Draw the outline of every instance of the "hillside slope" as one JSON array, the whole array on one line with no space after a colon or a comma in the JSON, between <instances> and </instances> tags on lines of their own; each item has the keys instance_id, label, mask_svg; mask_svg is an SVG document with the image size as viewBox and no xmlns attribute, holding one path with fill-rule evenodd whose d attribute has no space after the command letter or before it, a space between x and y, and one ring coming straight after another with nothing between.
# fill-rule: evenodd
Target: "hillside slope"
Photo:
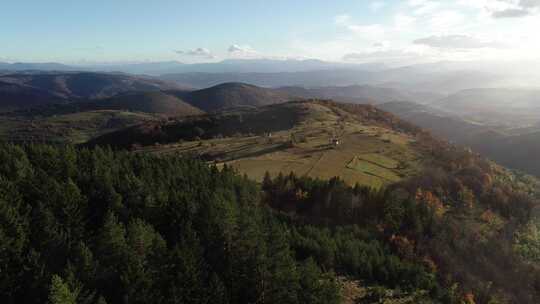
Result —
<instances>
[{"instance_id":1,"label":"hillside slope","mask_svg":"<svg viewBox=\"0 0 540 304\"><path fill-rule=\"evenodd\" d=\"M146 150L169 153L178 152L198 155L204 159L222 164L229 164L257 180L261 180L266 170L276 175L280 172L286 173L292 170L301 175L325 178L340 176L351 184L358 183L377 187L413 174L430 162L431 158L417 141L417 136L424 136L422 131L390 114L368 105L341 104L329 101L312 100L286 103L251 109L236 109L196 118L183 119L166 123L150 123L107 134L90 141L89 145L108 145L121 148L149 146Z\"/></svg>"},{"instance_id":2,"label":"hillside slope","mask_svg":"<svg viewBox=\"0 0 540 304\"><path fill-rule=\"evenodd\" d=\"M294 96L306 98L331 99L342 102L357 103L379 104L396 101L414 101L422 103L427 103L439 99L440 95L434 93L424 92L416 92L405 90L386 87L367 85L352 85L350 86L328 86L307 88L299 87L281 87L276 90Z\"/></svg>"},{"instance_id":3,"label":"hillside slope","mask_svg":"<svg viewBox=\"0 0 540 304\"><path fill-rule=\"evenodd\" d=\"M34 107L49 104L65 102L63 97L48 91L20 84L0 81L0 111L6 111L26 107Z\"/></svg>"},{"instance_id":4,"label":"hillside slope","mask_svg":"<svg viewBox=\"0 0 540 304\"><path fill-rule=\"evenodd\" d=\"M540 114L540 90L536 89L525 89L519 88L515 89L495 88L480 88L460 91L440 100L432 104L458 114L463 117L490 124L502 124L524 126L537 122Z\"/></svg>"},{"instance_id":5,"label":"hillside slope","mask_svg":"<svg viewBox=\"0 0 540 304\"><path fill-rule=\"evenodd\" d=\"M210 88L188 92L169 91L170 94L173 94L190 104L202 110L207 112L245 106L256 107L284 102L290 100L290 96L274 90L259 87L242 83L225 83Z\"/></svg>"},{"instance_id":6,"label":"hillside slope","mask_svg":"<svg viewBox=\"0 0 540 304\"><path fill-rule=\"evenodd\" d=\"M390 114L372 106L344 104L328 101L313 100L292 102L253 109L231 110L216 114L164 123L151 123L104 135L90 144L132 148L137 154L184 155L203 159L219 168L232 168L261 183L265 198L272 207L287 215L294 222L330 225L354 224L365 229L356 236L374 233L384 240L391 250L405 260L418 263L447 288L460 299L445 300L441 303L537 303L538 296L532 283L539 278L536 231L539 221L535 216L539 207L540 182L532 177L511 172L466 149L453 146ZM326 265L339 265L344 268L351 267L369 278L371 268L388 263L363 260L365 253L359 248L356 257L343 257L342 252L351 248L341 242L338 229L330 229L318 242L312 243L301 236L303 229L292 231L300 251L310 248L335 248L317 259ZM390 276L403 273L395 269ZM403 282L410 284L421 282L412 280ZM412 300L404 303L423 303Z\"/></svg>"},{"instance_id":7,"label":"hillside slope","mask_svg":"<svg viewBox=\"0 0 540 304\"><path fill-rule=\"evenodd\" d=\"M199 115L204 113L203 111L187 103L172 95L161 92L145 92L143 93L135 93L123 94L101 101L95 102L96 106L106 109L126 110L140 112L159 114L163 114L169 116L182 116Z\"/></svg>"},{"instance_id":8,"label":"hillside slope","mask_svg":"<svg viewBox=\"0 0 540 304\"><path fill-rule=\"evenodd\" d=\"M525 128L507 128L500 126L485 125L471 122L460 118L454 114L441 112L429 107L411 103L387 103L378 106L406 120L427 130L440 137L470 148L488 158L507 167L520 170L540 177L540 133L537 126Z\"/></svg>"},{"instance_id":9,"label":"hillside slope","mask_svg":"<svg viewBox=\"0 0 540 304\"><path fill-rule=\"evenodd\" d=\"M158 91L170 89L182 89L179 86L159 80L147 78L117 74L94 73L80 72L48 72L36 73L28 73L6 74L0 76L0 93L1 101L0 108L4 103L8 109L15 108L27 108L42 104L61 103L84 101L89 99L106 98L122 93L131 92L137 92Z\"/></svg>"}]
</instances>

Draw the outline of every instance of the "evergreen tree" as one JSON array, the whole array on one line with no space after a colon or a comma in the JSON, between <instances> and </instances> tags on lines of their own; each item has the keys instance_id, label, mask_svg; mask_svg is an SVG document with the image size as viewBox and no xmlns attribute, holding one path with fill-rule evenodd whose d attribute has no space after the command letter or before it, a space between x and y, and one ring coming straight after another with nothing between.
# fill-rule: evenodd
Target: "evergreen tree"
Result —
<instances>
[{"instance_id":1,"label":"evergreen tree","mask_svg":"<svg viewBox=\"0 0 540 304\"><path fill-rule=\"evenodd\" d=\"M50 288L48 302L50 304L76 304L78 295L76 291L71 291L66 283L62 279L62 278L57 275L53 275L51 279L51 283Z\"/></svg>"}]
</instances>

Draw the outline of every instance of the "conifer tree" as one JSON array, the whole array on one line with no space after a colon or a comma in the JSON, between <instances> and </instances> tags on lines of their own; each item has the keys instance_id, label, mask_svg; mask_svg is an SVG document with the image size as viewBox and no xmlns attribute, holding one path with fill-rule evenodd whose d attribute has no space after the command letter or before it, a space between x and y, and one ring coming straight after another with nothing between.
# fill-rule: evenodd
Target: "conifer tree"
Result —
<instances>
[{"instance_id":1,"label":"conifer tree","mask_svg":"<svg viewBox=\"0 0 540 304\"><path fill-rule=\"evenodd\" d=\"M49 290L48 304L76 304L78 295L74 292L70 291L68 286L62 279L62 278L57 275L53 275L51 279L50 292Z\"/></svg>"}]
</instances>

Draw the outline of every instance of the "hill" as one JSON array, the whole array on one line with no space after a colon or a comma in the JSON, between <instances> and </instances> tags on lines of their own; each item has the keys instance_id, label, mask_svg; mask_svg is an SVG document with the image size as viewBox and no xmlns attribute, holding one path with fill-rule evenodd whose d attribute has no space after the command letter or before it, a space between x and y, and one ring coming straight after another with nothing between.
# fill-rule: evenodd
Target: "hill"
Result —
<instances>
[{"instance_id":1,"label":"hill","mask_svg":"<svg viewBox=\"0 0 540 304\"><path fill-rule=\"evenodd\" d=\"M516 88L512 89L502 88L480 88L460 91L436 102L433 105L458 114L463 117L485 123L490 124L504 124L512 126L526 126L537 122L540 114L539 98L540 94L540 90L536 89L528 89Z\"/></svg>"},{"instance_id":2,"label":"hill","mask_svg":"<svg viewBox=\"0 0 540 304\"><path fill-rule=\"evenodd\" d=\"M254 107L284 102L291 98L287 95L277 91L246 84L242 83L225 83L210 88L188 92L179 92L169 91L170 94L174 94L186 102L202 110L207 112L243 106L249 106Z\"/></svg>"},{"instance_id":3,"label":"hill","mask_svg":"<svg viewBox=\"0 0 540 304\"><path fill-rule=\"evenodd\" d=\"M272 88L260 87L244 83L234 83L224 83L205 89L193 91L168 91L167 93L172 94L185 101L205 111L215 111L232 108L240 106L260 106L285 102L296 99L330 99L343 102L362 104L377 104L386 102L400 100L398 101L417 99L426 102L439 98L439 95L420 92L411 92L388 88L365 85L361 86L357 85L353 86L333 87L315 87L311 88L299 87L286 87Z\"/></svg>"},{"instance_id":4,"label":"hill","mask_svg":"<svg viewBox=\"0 0 540 304\"><path fill-rule=\"evenodd\" d=\"M0 80L0 111L12 110L23 107L32 107L49 104L64 102L63 97L55 94L46 90L43 90L22 84L4 82Z\"/></svg>"},{"instance_id":5,"label":"hill","mask_svg":"<svg viewBox=\"0 0 540 304\"><path fill-rule=\"evenodd\" d=\"M421 130L369 105L349 105L326 101L307 101L291 102L255 108L229 110L197 118L191 118L165 123L150 123L107 134L90 141L89 145L107 145L126 148L142 146L150 146L142 150L160 153L174 153L195 154L209 161L231 165L255 179L260 181L267 170L274 174L284 171L294 171L301 175L325 178L340 176L352 184L358 183L378 187L389 182L400 180L404 176L409 176L431 161L421 144L416 143L417 137L423 134Z\"/></svg>"},{"instance_id":6,"label":"hill","mask_svg":"<svg viewBox=\"0 0 540 304\"><path fill-rule=\"evenodd\" d=\"M534 132L525 134L511 135L507 135L499 133L491 134L484 134L476 137L468 143L474 149L480 153L507 167L517 169L540 177L540 132Z\"/></svg>"},{"instance_id":7,"label":"hill","mask_svg":"<svg viewBox=\"0 0 540 304\"><path fill-rule=\"evenodd\" d=\"M73 71L77 70L76 68L66 65L58 63L51 62L47 63L24 63L26 62L8 63L0 62L0 71L8 71L12 72L17 71Z\"/></svg>"},{"instance_id":8,"label":"hill","mask_svg":"<svg viewBox=\"0 0 540 304\"><path fill-rule=\"evenodd\" d=\"M492 130L492 126L475 123L462 118L453 113L432 107L410 102L391 102L377 105L380 108L396 115L403 119L430 131L435 135L459 143L463 143L471 141L476 136L487 131Z\"/></svg>"},{"instance_id":9,"label":"hill","mask_svg":"<svg viewBox=\"0 0 540 304\"><path fill-rule=\"evenodd\" d=\"M510 128L502 126L495 126L476 123L460 118L455 114L412 103L387 103L378 106L383 109L393 113L403 119L419 126L442 138L447 139L458 144L469 147L475 151L505 166L535 175L540 177L540 145L540 134L537 125L525 128Z\"/></svg>"},{"instance_id":10,"label":"hill","mask_svg":"<svg viewBox=\"0 0 540 304\"><path fill-rule=\"evenodd\" d=\"M159 91L169 89L179 89L179 86L161 81L148 78L130 76L119 74L113 74L78 72L37 72L35 73L28 73L6 74L0 76L0 93L5 91L10 94L3 93L2 103L20 108L25 108L32 107L38 104L65 103L84 101L88 99L107 98L121 93L132 92Z\"/></svg>"},{"instance_id":11,"label":"hill","mask_svg":"<svg viewBox=\"0 0 540 304\"><path fill-rule=\"evenodd\" d=\"M89 99L76 102L58 104L56 99L46 100L56 102L52 104L44 102L29 109L21 109L0 113L0 135L4 141L19 142L81 143L99 135L149 121L157 121L171 117L178 117L200 115L204 112L180 100L176 97L162 92L145 92L141 93L128 93L105 99ZM42 93L37 96L44 96Z\"/></svg>"},{"instance_id":12,"label":"hill","mask_svg":"<svg viewBox=\"0 0 540 304\"><path fill-rule=\"evenodd\" d=\"M2 142L29 143L46 143L63 144L70 143L74 144L83 143L93 138L109 132L115 131L150 121L158 121L162 118L152 114L139 112L129 112L118 110L93 110L87 109L84 111L66 111L63 108L64 113L55 110L53 115L33 115L20 113L16 114L10 113L0 114L0 137Z\"/></svg>"},{"instance_id":13,"label":"hill","mask_svg":"<svg viewBox=\"0 0 540 304\"><path fill-rule=\"evenodd\" d=\"M428 103L440 98L440 95L434 93L409 91L401 89L369 85L353 85L349 86L332 86L305 88L301 87L281 87L276 90L295 96L305 98L330 99L343 102L354 103L363 103L378 104L396 101L414 101L422 103Z\"/></svg>"},{"instance_id":14,"label":"hill","mask_svg":"<svg viewBox=\"0 0 540 304\"><path fill-rule=\"evenodd\" d=\"M252 109L240 109L172 122L148 124L104 135L91 143L95 145L114 145L131 148L140 155L157 154L164 158L179 154L200 158L225 170L233 169L261 183L264 200L290 221L332 227L347 224L358 225L379 236L399 256L411 262L416 261L439 282L465 299L473 299L477 303L493 303L496 299L510 303L536 303L535 287L525 284L539 275L536 254L531 252L538 242L534 241L539 181L531 177L511 172L469 151L438 140L414 126L404 122L393 115L368 105L353 105L317 100L284 103ZM308 248L336 248L316 259L325 265L356 269L359 277L369 277L374 265L386 265L391 262L371 263L359 256L370 255L358 248L356 259L345 253L350 248L340 235L342 228L328 229L324 238L309 228L292 229L296 248L310 252ZM313 243L302 234L316 235L319 241ZM404 274L399 271L390 271L391 274ZM361 231L356 237L363 239Z\"/></svg>"},{"instance_id":15,"label":"hill","mask_svg":"<svg viewBox=\"0 0 540 304\"><path fill-rule=\"evenodd\" d=\"M174 268L173 277L187 268L200 274L190 278L189 287L202 286L188 295L205 295L216 286L227 291L211 295L237 303L250 303L262 293L267 298L286 285L294 303L313 303L294 300L315 281L317 291L326 290L323 303L337 303L338 289L356 289L353 302L428 303L537 303L539 299L535 282L540 276L538 265L537 217L539 181L527 176L513 173L470 152L441 142L390 114L367 105L350 105L321 100L292 102L253 109L242 109L177 121L146 124L145 134L137 133L141 128L130 128L132 134L158 143L131 153L99 148L93 149L54 148L36 145L26 147L0 146L4 163L14 165L1 167L2 181L14 181L5 187L21 207L0 210L18 219L26 228L2 236L5 243L21 244L8 251L9 265L17 263L21 253L32 249L46 256L52 251L70 250L70 242L89 244L87 249L77 250L86 262L72 264L68 255L42 260L23 269L9 268L7 275L15 288L33 278L16 280L18 274L40 269L42 278L23 292L14 289L18 296L46 297L46 292L40 292L54 273L65 280L79 280L90 298L99 294L112 302L130 293L130 299L144 299L150 290L155 297L177 290L178 284L167 285L168 272L157 270ZM287 281L276 288L253 289L257 294L245 294L247 284L265 286L279 277ZM43 203L39 213L23 212L37 199ZM119 278L149 282L136 288L123 284ZM117 141L130 134L122 131L102 136ZM215 167L191 159L188 155L218 162ZM311 274L311 283L302 288L294 283ZM133 272L129 262L138 257L148 261L136 264L139 270ZM98 275L87 277L78 267L94 269ZM236 170L262 182L258 185L236 174ZM68 231L67 241L51 227ZM81 209L68 208L74 200L81 203ZM37 240L52 239L59 240L44 245ZM213 281L205 279L217 272ZM15 242L30 237L29 242ZM338 145L328 139L339 139ZM186 282L183 275L177 282Z\"/></svg>"},{"instance_id":16,"label":"hill","mask_svg":"<svg viewBox=\"0 0 540 304\"><path fill-rule=\"evenodd\" d=\"M131 93L118 95L108 99L99 101L94 103L96 107L103 109L120 110L125 110L148 113L161 114L168 116L186 116L203 114L204 112L172 95L161 92L146 92L142 93Z\"/></svg>"}]
</instances>

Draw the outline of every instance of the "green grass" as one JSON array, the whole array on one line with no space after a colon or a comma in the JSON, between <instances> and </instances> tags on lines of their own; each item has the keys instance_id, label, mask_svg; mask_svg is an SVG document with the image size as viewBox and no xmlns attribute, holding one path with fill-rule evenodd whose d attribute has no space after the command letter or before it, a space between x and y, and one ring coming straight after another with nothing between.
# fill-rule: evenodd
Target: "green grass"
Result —
<instances>
[{"instance_id":1,"label":"green grass","mask_svg":"<svg viewBox=\"0 0 540 304\"><path fill-rule=\"evenodd\" d=\"M361 172L378 177L391 182L397 181L401 178L391 170L374 163L357 158L359 157L354 157L348 165L347 163L347 168L360 171Z\"/></svg>"},{"instance_id":2,"label":"green grass","mask_svg":"<svg viewBox=\"0 0 540 304\"><path fill-rule=\"evenodd\" d=\"M368 153L366 154L362 154L357 157L359 158L366 161L388 169L396 169L400 163L394 159L381 154L375 153Z\"/></svg>"},{"instance_id":3,"label":"green grass","mask_svg":"<svg viewBox=\"0 0 540 304\"><path fill-rule=\"evenodd\" d=\"M400 141L388 142L379 137L372 135L377 133L384 134L386 129L365 126L352 122L343 125L336 122L334 113L323 112L312 114L312 120L296 125L293 129L273 133L272 138L261 136L230 137L221 139L212 139L195 142L189 141L143 148L142 151L157 153L180 153L202 155L213 163L230 165L254 180L261 181L267 171L274 177L280 173L287 174L292 171L299 176L308 176L316 178L327 179L338 176L350 185L359 184L378 188L388 183L419 172L421 164L414 160L419 157L409 144L409 139L405 137ZM341 137L342 144L336 147L329 145L329 139L335 134ZM293 133L296 138L306 138L291 145L287 144ZM399 163L408 163L408 168L398 168ZM318 120L323 118L327 119L322 122ZM355 159L353 164L350 159Z\"/></svg>"},{"instance_id":4,"label":"green grass","mask_svg":"<svg viewBox=\"0 0 540 304\"><path fill-rule=\"evenodd\" d=\"M333 109L320 104L288 104L282 107L271 108L266 112L257 112L257 122L247 122L250 116L244 113L242 122L232 119L226 120L225 129L244 128L248 125L250 132L226 132L222 134L239 134L225 138L194 141L187 141L141 148L141 150L153 153L178 153L200 155L212 163L220 165L226 164L234 167L240 172L257 181L261 181L267 171L274 177L280 173L287 174L293 171L296 175L324 179L328 179L337 176L350 185L360 184L377 188L421 172L424 162L429 161L429 156L418 150L412 144L414 137L379 126L366 123L338 109ZM271 139L263 136L268 121L279 119L284 128L276 128L282 131L272 132ZM292 106L296 112L296 116L285 117L280 115L290 110ZM341 144L337 146L330 145L330 138L339 138ZM267 121L258 121L261 113ZM233 111L222 115L237 115ZM296 139L291 144L292 137ZM292 125L289 129L284 127Z\"/></svg>"}]
</instances>

